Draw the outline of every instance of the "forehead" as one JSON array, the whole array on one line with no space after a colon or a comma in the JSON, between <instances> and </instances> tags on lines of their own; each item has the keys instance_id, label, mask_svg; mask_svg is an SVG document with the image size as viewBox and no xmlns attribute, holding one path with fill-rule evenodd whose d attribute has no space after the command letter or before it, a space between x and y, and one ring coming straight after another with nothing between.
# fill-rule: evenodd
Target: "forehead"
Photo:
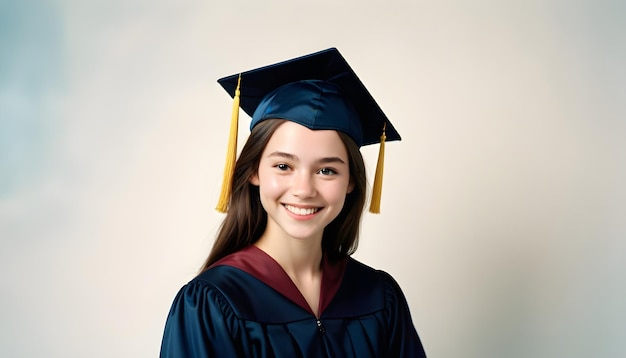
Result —
<instances>
[{"instance_id":1,"label":"forehead","mask_svg":"<svg viewBox=\"0 0 626 358\"><path fill-rule=\"evenodd\" d=\"M275 131L269 141L264 151L266 156L267 155L277 151L296 155L300 157L320 158L327 157L339 157L345 160L349 159L348 158L347 150L343 142L335 130L312 130L295 122L285 121Z\"/></svg>"}]
</instances>

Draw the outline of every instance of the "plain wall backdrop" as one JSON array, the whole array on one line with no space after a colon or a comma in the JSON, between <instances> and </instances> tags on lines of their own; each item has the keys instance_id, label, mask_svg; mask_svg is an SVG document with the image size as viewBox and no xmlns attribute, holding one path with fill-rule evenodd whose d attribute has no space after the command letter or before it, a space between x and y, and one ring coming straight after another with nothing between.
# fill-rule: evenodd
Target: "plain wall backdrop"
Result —
<instances>
[{"instance_id":1,"label":"plain wall backdrop","mask_svg":"<svg viewBox=\"0 0 626 358\"><path fill-rule=\"evenodd\" d=\"M430 357L626 357L626 79L626 2L605 0L481 1L324 1L71 0L0 1L0 357L156 357L166 316L176 291L197 273L223 216L214 211L221 181L232 100L216 83L217 78L331 47L338 47L403 136L403 141L388 143L381 215L365 214L357 259L393 274L408 298L414 321ZM372 178L378 147L362 149ZM240 144L247 138L249 118L241 115Z\"/></svg>"}]
</instances>

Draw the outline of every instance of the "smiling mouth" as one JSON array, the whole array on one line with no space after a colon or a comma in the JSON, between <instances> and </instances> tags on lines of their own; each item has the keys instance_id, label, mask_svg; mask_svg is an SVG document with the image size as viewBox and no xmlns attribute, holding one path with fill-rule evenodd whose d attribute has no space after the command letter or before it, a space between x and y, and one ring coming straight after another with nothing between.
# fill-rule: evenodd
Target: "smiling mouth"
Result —
<instances>
[{"instance_id":1,"label":"smiling mouth","mask_svg":"<svg viewBox=\"0 0 626 358\"><path fill-rule=\"evenodd\" d=\"M302 208L284 204L284 207L290 212L296 215L302 216L311 215L319 211L321 209L319 208Z\"/></svg>"}]
</instances>

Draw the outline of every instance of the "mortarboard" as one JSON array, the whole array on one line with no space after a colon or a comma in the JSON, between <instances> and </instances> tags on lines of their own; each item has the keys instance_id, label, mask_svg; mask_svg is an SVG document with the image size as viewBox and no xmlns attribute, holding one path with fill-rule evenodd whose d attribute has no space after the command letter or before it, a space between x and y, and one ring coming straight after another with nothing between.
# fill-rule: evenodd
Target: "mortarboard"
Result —
<instances>
[{"instance_id":1,"label":"mortarboard","mask_svg":"<svg viewBox=\"0 0 626 358\"><path fill-rule=\"evenodd\" d=\"M337 49L331 48L326 50L219 79L218 83L225 89L234 100L227 160L221 194L217 210L224 213L227 209L230 196L230 188L236 155L239 107L252 117L250 129L265 119L286 119L300 124L314 130L329 129L342 131L349 135L359 146L380 143L380 148L370 208L371 212L378 213L380 209L380 198L382 186L382 173L384 161L384 141L400 140L400 136L376 102Z\"/></svg>"}]
</instances>

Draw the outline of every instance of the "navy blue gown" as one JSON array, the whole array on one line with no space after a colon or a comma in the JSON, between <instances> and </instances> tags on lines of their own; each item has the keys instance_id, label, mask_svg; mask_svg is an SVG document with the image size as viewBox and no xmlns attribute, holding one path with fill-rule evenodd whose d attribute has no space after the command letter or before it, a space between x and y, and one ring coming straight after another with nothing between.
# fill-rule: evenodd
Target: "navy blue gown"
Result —
<instances>
[{"instance_id":1,"label":"navy blue gown","mask_svg":"<svg viewBox=\"0 0 626 358\"><path fill-rule=\"evenodd\" d=\"M161 357L360 357L425 357L424 349L413 325L405 297L394 279L385 272L375 270L351 258L332 263L323 259L319 317L315 316L298 289L278 263L260 249L251 246L219 261L182 288L175 298L167 319L161 349Z\"/></svg>"}]
</instances>

